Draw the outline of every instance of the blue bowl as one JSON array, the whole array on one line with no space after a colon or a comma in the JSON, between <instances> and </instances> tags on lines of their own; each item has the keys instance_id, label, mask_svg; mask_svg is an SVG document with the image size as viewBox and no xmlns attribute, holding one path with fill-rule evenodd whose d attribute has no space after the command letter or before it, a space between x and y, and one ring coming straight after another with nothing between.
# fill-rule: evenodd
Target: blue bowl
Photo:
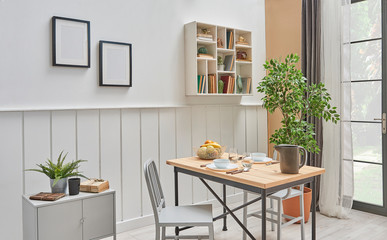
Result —
<instances>
[{"instance_id":1,"label":"blue bowl","mask_svg":"<svg viewBox=\"0 0 387 240\"><path fill-rule=\"evenodd\" d=\"M215 166L219 169L225 169L229 166L230 162L230 160L228 159L214 159L213 162Z\"/></svg>"}]
</instances>

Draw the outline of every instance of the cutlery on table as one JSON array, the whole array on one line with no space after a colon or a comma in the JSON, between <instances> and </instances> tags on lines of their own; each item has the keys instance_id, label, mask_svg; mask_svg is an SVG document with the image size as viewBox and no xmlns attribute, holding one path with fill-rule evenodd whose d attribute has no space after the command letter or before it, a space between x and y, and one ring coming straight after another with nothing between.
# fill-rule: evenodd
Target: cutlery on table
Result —
<instances>
[{"instance_id":1,"label":"cutlery on table","mask_svg":"<svg viewBox=\"0 0 387 240\"><path fill-rule=\"evenodd\" d=\"M229 173L232 174L232 175L244 172L248 172L249 171L251 167L246 167L244 168L233 172Z\"/></svg>"},{"instance_id":2,"label":"cutlery on table","mask_svg":"<svg viewBox=\"0 0 387 240\"><path fill-rule=\"evenodd\" d=\"M281 162L278 161L272 161L264 164L267 166L274 164L277 164Z\"/></svg>"},{"instance_id":3,"label":"cutlery on table","mask_svg":"<svg viewBox=\"0 0 387 240\"><path fill-rule=\"evenodd\" d=\"M200 167L206 167L210 164L212 163L210 163L206 164L200 165Z\"/></svg>"}]
</instances>

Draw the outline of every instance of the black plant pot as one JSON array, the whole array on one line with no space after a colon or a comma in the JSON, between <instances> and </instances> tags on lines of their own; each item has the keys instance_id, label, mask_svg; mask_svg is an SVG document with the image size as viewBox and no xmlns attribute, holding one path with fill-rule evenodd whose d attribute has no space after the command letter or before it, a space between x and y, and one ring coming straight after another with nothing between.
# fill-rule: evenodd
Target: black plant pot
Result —
<instances>
[{"instance_id":1,"label":"black plant pot","mask_svg":"<svg viewBox=\"0 0 387 240\"><path fill-rule=\"evenodd\" d=\"M80 186L80 178L72 178L68 180L69 188L69 195L75 195L79 194Z\"/></svg>"}]
</instances>

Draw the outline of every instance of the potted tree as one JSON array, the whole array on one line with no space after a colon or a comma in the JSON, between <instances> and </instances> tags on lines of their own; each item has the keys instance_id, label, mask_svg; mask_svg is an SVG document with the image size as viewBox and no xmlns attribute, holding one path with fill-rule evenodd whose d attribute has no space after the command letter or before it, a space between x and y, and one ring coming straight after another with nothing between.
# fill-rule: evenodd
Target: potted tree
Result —
<instances>
[{"instance_id":1,"label":"potted tree","mask_svg":"<svg viewBox=\"0 0 387 240\"><path fill-rule=\"evenodd\" d=\"M263 101L263 105L269 113L273 113L277 108L281 111L283 118L281 121L282 127L274 132L269 140L272 144L285 144L298 145L304 147L308 152L319 153L320 150L314 137L314 124L306 121L306 116L312 116L336 123L340 120L336 108L330 105L331 98L323 83L307 85L306 80L301 71L296 68L296 64L299 60L299 56L295 54L291 54L286 57L284 63L274 59L268 61L263 65L267 72L267 74L258 85L257 90L260 93L264 93ZM310 189L304 189L306 222L309 215L311 200L311 193ZM288 200L283 201L284 211L285 215L292 215L288 209L292 205L291 207L297 207L294 211L299 217L299 204L286 204ZM298 201L295 197L293 201Z\"/></svg>"},{"instance_id":2,"label":"potted tree","mask_svg":"<svg viewBox=\"0 0 387 240\"><path fill-rule=\"evenodd\" d=\"M52 193L65 193L67 186L67 177L79 176L88 179L80 172L78 170L81 162L86 162L86 160L75 160L71 162L64 164L64 161L68 153L66 153L62 158L63 150L59 156L56 164L49 159L48 158L45 164L36 164L40 169L28 169L25 171L34 171L42 173L46 175L50 178L50 185Z\"/></svg>"}]
</instances>

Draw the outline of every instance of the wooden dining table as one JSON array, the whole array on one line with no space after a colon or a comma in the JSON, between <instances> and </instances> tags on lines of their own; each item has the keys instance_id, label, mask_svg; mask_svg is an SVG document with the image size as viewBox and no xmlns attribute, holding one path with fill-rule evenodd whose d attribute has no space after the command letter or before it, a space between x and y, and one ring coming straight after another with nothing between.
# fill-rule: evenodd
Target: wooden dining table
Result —
<instances>
[{"instance_id":1,"label":"wooden dining table","mask_svg":"<svg viewBox=\"0 0 387 240\"><path fill-rule=\"evenodd\" d=\"M243 208L257 201L261 200L262 214L261 239L266 240L266 197L280 190L306 183L311 183L312 195L311 217L312 225L312 239L316 240L316 192L315 194L316 177L324 173L325 169L316 167L306 166L302 167L298 174L285 174L280 172L280 164L254 164L249 171L236 174L228 174L224 171L216 171L202 166L213 162L210 160L203 160L196 157L188 157L184 158L167 160L167 164L174 167L175 206L179 206L178 179L178 173L181 173L193 176L198 177L224 208L224 213L214 218L215 221L223 218L223 230L227 230L226 219L229 214L247 234L252 239L256 239L235 215L234 212ZM227 205L226 191L226 185L257 193L261 196L252 200L231 210ZM217 182L223 184L223 199L210 187L206 180ZM175 232L177 236L180 232L190 227L190 226L180 228L176 227ZM226 158L227 156L222 156Z\"/></svg>"}]
</instances>

